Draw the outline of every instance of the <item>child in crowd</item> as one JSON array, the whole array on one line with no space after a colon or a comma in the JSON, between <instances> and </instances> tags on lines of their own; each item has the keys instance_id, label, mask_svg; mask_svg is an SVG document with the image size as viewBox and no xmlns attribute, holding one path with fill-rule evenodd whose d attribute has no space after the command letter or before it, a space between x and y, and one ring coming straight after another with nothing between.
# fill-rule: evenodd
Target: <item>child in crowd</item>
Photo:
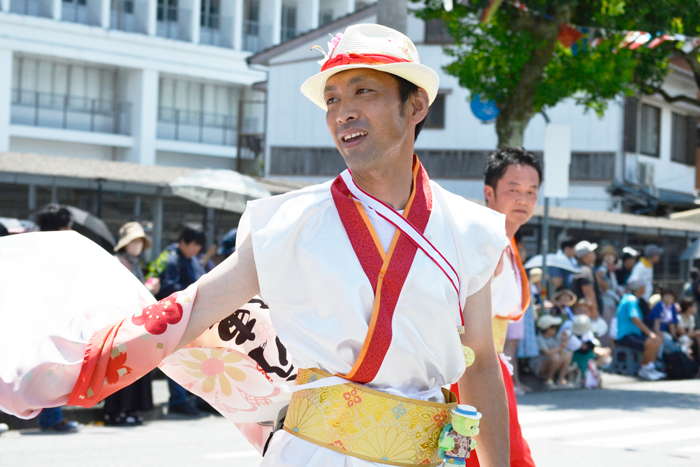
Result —
<instances>
[{"instance_id":1,"label":"child in crowd","mask_svg":"<svg viewBox=\"0 0 700 467\"><path fill-rule=\"evenodd\" d=\"M552 298L552 302L554 306L552 311L552 315L561 317L564 321L568 319L573 319L574 314L571 308L576 305L577 299L576 295L570 289L559 289Z\"/></svg>"},{"instance_id":2,"label":"child in crowd","mask_svg":"<svg viewBox=\"0 0 700 467\"><path fill-rule=\"evenodd\" d=\"M680 312L677 317L677 332L679 336L679 343L683 351L690 356L694 356L697 363L700 359L700 330L696 329L696 324L697 304L693 297L684 297L680 303ZM694 352L690 351L694 348Z\"/></svg>"},{"instance_id":3,"label":"child in crowd","mask_svg":"<svg viewBox=\"0 0 700 467\"><path fill-rule=\"evenodd\" d=\"M676 295L674 291L670 289L664 289L661 294L661 298L652 309L647 316L647 321L650 327L654 332L663 336L664 344L664 349L668 351L674 350L678 350L678 346L675 341L678 337L677 329L678 319L678 311L675 304Z\"/></svg>"},{"instance_id":4,"label":"child in crowd","mask_svg":"<svg viewBox=\"0 0 700 467\"><path fill-rule=\"evenodd\" d=\"M537 324L539 331L537 339L540 355L532 359L530 363L531 369L538 375L545 377L546 381L546 385L548 389L555 389L569 387L565 378L572 360L572 352L567 349L569 338L569 333L565 332L557 339L558 326L563 322L561 318L545 314L538 319ZM553 382L556 376L557 382Z\"/></svg>"}]
</instances>

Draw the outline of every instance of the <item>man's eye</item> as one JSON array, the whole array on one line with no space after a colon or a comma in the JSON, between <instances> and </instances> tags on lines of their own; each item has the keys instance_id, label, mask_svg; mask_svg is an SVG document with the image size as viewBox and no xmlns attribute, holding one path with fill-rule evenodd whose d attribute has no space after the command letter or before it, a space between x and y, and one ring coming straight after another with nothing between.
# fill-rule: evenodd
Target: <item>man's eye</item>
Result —
<instances>
[{"instance_id":1,"label":"man's eye","mask_svg":"<svg viewBox=\"0 0 700 467\"><path fill-rule=\"evenodd\" d=\"M366 88L362 88L358 90L357 93L366 93L370 91L370 90Z\"/></svg>"},{"instance_id":2,"label":"man's eye","mask_svg":"<svg viewBox=\"0 0 700 467\"><path fill-rule=\"evenodd\" d=\"M337 101L338 99L334 97L333 97L326 99L326 104L329 105Z\"/></svg>"}]
</instances>

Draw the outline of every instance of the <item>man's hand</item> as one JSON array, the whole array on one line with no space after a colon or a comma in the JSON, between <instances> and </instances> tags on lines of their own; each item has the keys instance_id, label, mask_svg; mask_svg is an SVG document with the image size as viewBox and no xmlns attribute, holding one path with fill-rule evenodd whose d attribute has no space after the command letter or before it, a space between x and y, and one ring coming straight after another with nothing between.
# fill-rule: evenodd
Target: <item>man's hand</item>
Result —
<instances>
[{"instance_id":1,"label":"man's hand","mask_svg":"<svg viewBox=\"0 0 700 467\"><path fill-rule=\"evenodd\" d=\"M655 332L651 331L650 331L648 335L649 338L651 339L655 339L657 338L657 334Z\"/></svg>"},{"instance_id":2,"label":"man's hand","mask_svg":"<svg viewBox=\"0 0 700 467\"><path fill-rule=\"evenodd\" d=\"M493 340L490 281L478 292L467 298L464 309L465 334L461 336L462 344L471 348L475 353L476 358L474 364L467 369L458 384L462 403L475 406L483 415L480 427L480 434L477 438L480 447L479 454L480 464L485 467L508 467L510 463L509 420L507 397L500 365Z\"/></svg>"},{"instance_id":3,"label":"man's hand","mask_svg":"<svg viewBox=\"0 0 700 467\"><path fill-rule=\"evenodd\" d=\"M251 239L249 234L241 246L228 258L199 280L199 287L190 318L185 332L179 344L178 349L188 344L198 337L213 324L227 317L246 303L259 292L259 286Z\"/></svg>"}]
</instances>

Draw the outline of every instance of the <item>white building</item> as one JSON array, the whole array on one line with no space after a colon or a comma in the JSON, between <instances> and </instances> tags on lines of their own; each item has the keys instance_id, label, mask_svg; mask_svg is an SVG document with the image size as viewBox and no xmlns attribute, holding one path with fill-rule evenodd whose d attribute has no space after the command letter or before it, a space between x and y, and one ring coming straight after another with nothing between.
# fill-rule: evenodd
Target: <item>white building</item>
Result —
<instances>
[{"instance_id":1,"label":"white building","mask_svg":"<svg viewBox=\"0 0 700 467\"><path fill-rule=\"evenodd\" d=\"M697 117L700 109L682 103L668 104L658 96L613 101L602 119L567 100L546 113L552 123L572 125L572 159L569 198L554 203L561 206L600 210L652 212L692 205L696 186ZM250 64L268 67L267 96L266 176L309 181L329 180L343 168L343 163L326 128L324 113L301 94L299 88L303 81L319 71L320 53L309 50L312 45L326 46L328 35L343 31L350 23L377 22L377 6L360 11L251 57ZM468 91L459 86L457 79L444 73L441 68L452 60L442 52L443 44L451 41L438 21L426 23L409 14L407 34L417 46L422 62L440 73L441 90L417 142L416 149L432 178L449 190L469 198L483 199L483 169L485 157L498 145L494 124L483 124L472 114ZM698 90L690 73L676 66L666 84L669 94L683 93L692 97L697 96ZM544 116L536 115L526 130L524 147L535 152L543 151L545 122Z\"/></svg>"},{"instance_id":2,"label":"white building","mask_svg":"<svg viewBox=\"0 0 700 467\"><path fill-rule=\"evenodd\" d=\"M254 90L253 84L265 80L265 73L248 67L245 57L353 11L361 2L353 0L93 0L0 0L0 150L163 165L247 169L236 161L238 145L251 149L248 158L260 147L264 130L264 94Z\"/></svg>"}]
</instances>

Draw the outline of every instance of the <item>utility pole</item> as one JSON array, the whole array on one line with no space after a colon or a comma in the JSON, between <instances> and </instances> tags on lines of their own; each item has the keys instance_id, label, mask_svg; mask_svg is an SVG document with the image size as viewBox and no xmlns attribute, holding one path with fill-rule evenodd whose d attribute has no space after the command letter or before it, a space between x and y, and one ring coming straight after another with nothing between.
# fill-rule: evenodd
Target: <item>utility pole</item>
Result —
<instances>
[{"instance_id":1,"label":"utility pole","mask_svg":"<svg viewBox=\"0 0 700 467\"><path fill-rule=\"evenodd\" d=\"M396 30L406 35L407 26L408 4L408 0L378 0L378 23Z\"/></svg>"}]
</instances>

